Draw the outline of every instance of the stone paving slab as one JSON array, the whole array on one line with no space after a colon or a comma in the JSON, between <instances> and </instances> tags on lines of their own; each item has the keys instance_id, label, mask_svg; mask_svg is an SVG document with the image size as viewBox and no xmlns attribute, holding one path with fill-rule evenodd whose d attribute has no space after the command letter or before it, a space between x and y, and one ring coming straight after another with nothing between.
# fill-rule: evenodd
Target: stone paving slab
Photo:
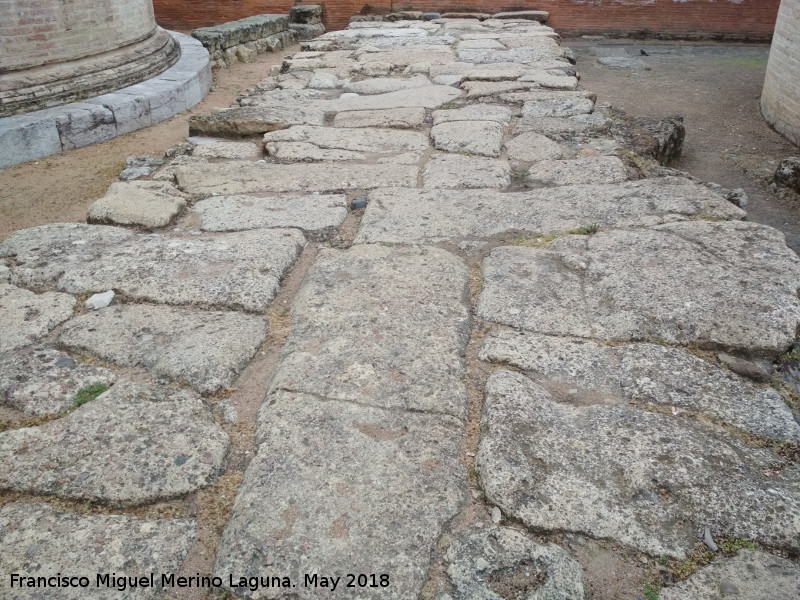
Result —
<instances>
[{"instance_id":1,"label":"stone paving slab","mask_svg":"<svg viewBox=\"0 0 800 600\"><path fill-rule=\"evenodd\" d=\"M305 142L322 149L337 149L367 153L384 153L410 151L423 151L428 149L429 143L426 134L414 131L405 131L393 129L353 128L311 127L306 126L296 126L284 130L268 133L264 137L264 141L271 155L273 149L279 149L282 144L288 142Z\"/></svg>"},{"instance_id":2,"label":"stone paving slab","mask_svg":"<svg viewBox=\"0 0 800 600\"><path fill-rule=\"evenodd\" d=\"M6 283L0 283L0 328L4 332L0 337L0 353L29 345L46 335L55 327L72 316L76 300L67 294L49 292L37 294Z\"/></svg>"},{"instance_id":3,"label":"stone paving slab","mask_svg":"<svg viewBox=\"0 0 800 600\"><path fill-rule=\"evenodd\" d=\"M331 162L324 162L316 164L257 164L232 161L201 167L181 167L175 173L180 187L191 194L215 194L231 195L252 193L305 191L336 192L353 189L358 190L379 187L413 187L417 184L418 168L410 166L399 167L391 164L346 164Z\"/></svg>"},{"instance_id":4,"label":"stone paving slab","mask_svg":"<svg viewBox=\"0 0 800 600\"><path fill-rule=\"evenodd\" d=\"M213 483L220 472L229 447L229 437L214 421L210 412L196 395L187 391L175 392L120 380L107 392L64 417L39 426L0 432L0 489L122 506L134 505L181 496Z\"/></svg>"},{"instance_id":5,"label":"stone paving slab","mask_svg":"<svg viewBox=\"0 0 800 600\"><path fill-rule=\"evenodd\" d=\"M533 162L545 160L555 160L563 158L564 152L560 145L543 135L532 132L528 132L516 136L504 144L509 158L516 161Z\"/></svg>"},{"instance_id":6,"label":"stone paving slab","mask_svg":"<svg viewBox=\"0 0 800 600\"><path fill-rule=\"evenodd\" d=\"M739 597L751 600L794 600L800 595L800 567L789 560L763 552L741 549L735 556L718 560L676 585L662 590L659 595L659 600L682 600L689 597L695 600L714 600L721 597Z\"/></svg>"},{"instance_id":7,"label":"stone paving slab","mask_svg":"<svg viewBox=\"0 0 800 600\"><path fill-rule=\"evenodd\" d=\"M125 225L138 225L149 228L159 228L167 226L175 216L177 216L186 205L186 196L169 183L157 181L112 182L105 195L90 205L88 215L88 222Z\"/></svg>"},{"instance_id":8,"label":"stone paving slab","mask_svg":"<svg viewBox=\"0 0 800 600\"><path fill-rule=\"evenodd\" d=\"M511 169L507 161L490 158L449 154L436 154L430 157L424 172L424 187L442 189L487 188L505 189L510 185L511 177Z\"/></svg>"},{"instance_id":9,"label":"stone paving slab","mask_svg":"<svg viewBox=\"0 0 800 600\"><path fill-rule=\"evenodd\" d=\"M106 368L80 362L64 352L44 346L37 345L20 351L8 353L0 357L0 403L29 415L42 415L58 413L72 406L79 391L86 386L102 384L111 385L116 379L115 374Z\"/></svg>"},{"instance_id":10,"label":"stone paving slab","mask_svg":"<svg viewBox=\"0 0 800 600\"><path fill-rule=\"evenodd\" d=\"M266 338L267 322L261 317L236 313L139 304L110 307L79 316L64 324L58 342L72 351L89 353L102 359L124 366L142 366L156 376L187 383L200 393L213 393L232 384Z\"/></svg>"},{"instance_id":11,"label":"stone paving slab","mask_svg":"<svg viewBox=\"0 0 800 600\"><path fill-rule=\"evenodd\" d=\"M800 469L796 463L786 463L772 450L749 447L724 430L682 418L643 411L630 407L555 402L545 389L520 374L501 370L488 378L482 420L482 436L476 460L481 483L489 501L530 528L578 532L596 538L612 539L657 557L662 555L683 559L708 526L713 535L729 535L795 551L800 545L800 502L795 485Z\"/></svg>"},{"instance_id":12,"label":"stone paving slab","mask_svg":"<svg viewBox=\"0 0 800 600\"><path fill-rule=\"evenodd\" d=\"M525 118L556 117L569 117L577 115L593 113L594 108L594 101L586 98L565 98L555 98L536 100L528 100L524 102L521 115Z\"/></svg>"},{"instance_id":13,"label":"stone paving slab","mask_svg":"<svg viewBox=\"0 0 800 600\"><path fill-rule=\"evenodd\" d=\"M96 587L98 573L149 577L150 573L177 573L195 538L197 527L190 519L138 519L120 515L79 515L58 511L43 503L27 504L10 504L0 508L0 570L7 574L16 573L24 577L86 576L90 581L89 588L69 587L49 588L45 596L41 588L29 587L10 589L5 587L4 598L11 600L30 600L47 597L68 600L101 600L110 596L124 600L146 600L160 595L160 575L155 576L157 588L130 587L121 592L115 587Z\"/></svg>"},{"instance_id":14,"label":"stone paving slab","mask_svg":"<svg viewBox=\"0 0 800 600\"><path fill-rule=\"evenodd\" d=\"M344 128L353 127L403 128L410 129L422 125L425 119L425 109L421 107L382 109L371 110L339 112L334 119L334 127Z\"/></svg>"},{"instance_id":15,"label":"stone paving slab","mask_svg":"<svg viewBox=\"0 0 800 600\"><path fill-rule=\"evenodd\" d=\"M228 109L208 115L193 115L190 119L189 125L191 135L230 136L246 136L263 133L280 129L293 125L324 125L325 113L324 108L316 106L288 105L273 106L246 106Z\"/></svg>"},{"instance_id":16,"label":"stone paving slab","mask_svg":"<svg viewBox=\"0 0 800 600\"><path fill-rule=\"evenodd\" d=\"M376 77L348 83L344 88L344 92L356 93L362 95L367 95L382 94L401 90L425 87L431 85L430 80L423 75L416 75L408 78L392 77L380 78L382 77Z\"/></svg>"},{"instance_id":17,"label":"stone paving slab","mask_svg":"<svg viewBox=\"0 0 800 600\"><path fill-rule=\"evenodd\" d=\"M480 104L473 104L457 109L445 109L434 111L433 116L433 125L435 126L444 123L470 121L492 121L500 124L504 126L510 123L512 116L511 110L507 107L502 105Z\"/></svg>"},{"instance_id":18,"label":"stone paving slab","mask_svg":"<svg viewBox=\"0 0 800 600\"><path fill-rule=\"evenodd\" d=\"M480 317L538 333L615 340L657 340L672 344L697 344L735 349L749 354L774 356L787 350L793 344L800 319L800 304L796 291L800 285L800 260L785 244L783 234L769 227L752 223L693 221L663 224L649 230L601 232L591 236L566 236L558 239L547 249L511 247L496 248L484 262L484 285L477 307Z\"/></svg>"},{"instance_id":19,"label":"stone paving slab","mask_svg":"<svg viewBox=\"0 0 800 600\"><path fill-rule=\"evenodd\" d=\"M262 409L259 419L258 449L246 473L217 553L214 572L225 577L232 571L245 576L276 574L302 583L304 574L337 575L353 572L388 574L390 587L347 589L344 577L336 590L325 595L331 598L382 598L396 600L416 600L426 580L432 553L444 524L454 516L466 497L465 473L458 457L463 430L459 421L449 416L381 409L304 394L276 393ZM326 590L299 587L271 590L274 598L319 598ZM260 596L241 589L235 591L251 598ZM331 372L319 369L320 376Z\"/></svg>"},{"instance_id":20,"label":"stone paving slab","mask_svg":"<svg viewBox=\"0 0 800 600\"><path fill-rule=\"evenodd\" d=\"M527 179L530 184L551 186L590 184L602 184L619 183L625 181L628 177L627 168L617 156L598 156L594 157L580 157L576 159L564 160L541 160L528 169Z\"/></svg>"},{"instance_id":21,"label":"stone paving slab","mask_svg":"<svg viewBox=\"0 0 800 600\"><path fill-rule=\"evenodd\" d=\"M347 197L341 194L319 194L302 196L278 196L262 198L247 196L216 196L197 202L192 210L201 217L201 229L207 231L235 231L259 228L295 227L307 232L315 232L324 233L341 225L347 216Z\"/></svg>"},{"instance_id":22,"label":"stone paving slab","mask_svg":"<svg viewBox=\"0 0 800 600\"><path fill-rule=\"evenodd\" d=\"M481 156L496 157L500 155L503 141L503 125L494 121L455 121L442 123L433 126L430 133L434 146L438 149L448 152L472 154Z\"/></svg>"},{"instance_id":23,"label":"stone paving slab","mask_svg":"<svg viewBox=\"0 0 800 600\"><path fill-rule=\"evenodd\" d=\"M594 402L615 405L631 401L662 407L676 413L688 411L716 419L750 433L775 439L800 442L800 425L779 393L767 385L757 385L733 373L682 350L654 344L640 343L608 346L584 339L555 337L519 332L503 331L488 335L480 350L480 359L517 366L553 391L566 390L566 395L594 396Z\"/></svg>"},{"instance_id":24,"label":"stone paving slab","mask_svg":"<svg viewBox=\"0 0 800 600\"><path fill-rule=\"evenodd\" d=\"M554 544L543 545L538 543L521 531L507 527L490 526L465 528L448 549L445 555L448 575L455 589L457 598L473 600L496 600L501 597L507 598L520 588L526 588L526 600L569 599L585 599L585 585L583 568L568 552ZM520 586L520 578L527 584Z\"/></svg>"},{"instance_id":25,"label":"stone paving slab","mask_svg":"<svg viewBox=\"0 0 800 600\"><path fill-rule=\"evenodd\" d=\"M746 215L743 211L703 186L681 178L660 178L613 185L572 186L507 193L485 190L456 191L405 189L382 189L369 192L370 201L356 237L356 243L432 243L461 238L482 237L513 231L549 234L562 233L594 223L602 227L645 226L702 215L720 219L741 219ZM564 306L564 312L572 307Z\"/></svg>"},{"instance_id":26,"label":"stone paving slab","mask_svg":"<svg viewBox=\"0 0 800 600\"><path fill-rule=\"evenodd\" d=\"M291 306L292 330L283 350L283 360L273 376L270 390L286 390L396 410L403 409L466 417L466 394L463 382L465 367L463 355L469 333L469 312L466 302L467 268L459 258L443 250L432 248L393 248L371 245L356 246L345 252L329 250L320 254Z\"/></svg>"},{"instance_id":27,"label":"stone paving slab","mask_svg":"<svg viewBox=\"0 0 800 600\"><path fill-rule=\"evenodd\" d=\"M113 290L130 298L168 304L194 304L243 308L250 311L264 310L276 293L281 279L303 249L306 241L300 231L288 229L264 229L213 236L188 238L138 234L121 228L96 225L54 224L17 231L0 244L0 256L14 257L16 264L12 269L11 280L20 285L53 287L71 293Z\"/></svg>"},{"instance_id":28,"label":"stone paving slab","mask_svg":"<svg viewBox=\"0 0 800 600\"><path fill-rule=\"evenodd\" d=\"M215 142L204 143L196 145L192 151L192 155L207 158L219 158L240 160L261 158L263 155L263 150L259 145L249 142L213 141Z\"/></svg>"},{"instance_id":29,"label":"stone paving slab","mask_svg":"<svg viewBox=\"0 0 800 600\"><path fill-rule=\"evenodd\" d=\"M349 111L420 107L428 109L435 109L463 95L462 91L449 86L437 85L428 86L374 95L352 97L330 101L328 109L332 112L342 112Z\"/></svg>"}]
</instances>

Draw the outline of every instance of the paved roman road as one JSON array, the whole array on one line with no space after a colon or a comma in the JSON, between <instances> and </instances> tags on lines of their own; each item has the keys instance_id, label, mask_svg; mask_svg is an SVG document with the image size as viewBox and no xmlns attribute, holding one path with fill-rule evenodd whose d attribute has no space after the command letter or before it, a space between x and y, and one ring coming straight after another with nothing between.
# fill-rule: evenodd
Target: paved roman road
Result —
<instances>
[{"instance_id":1,"label":"paved roman road","mask_svg":"<svg viewBox=\"0 0 800 600\"><path fill-rule=\"evenodd\" d=\"M800 262L778 231L754 223L719 190L678 172L657 168L628 149L620 118L580 86L572 55L537 12L504 18L362 21L310 41L230 107L192 120L193 143L173 147L169 163L140 179L115 183L90 209L87 224L53 224L16 232L0 244L0 402L6 428L0 435L0 585L3 598L207 598L227 591L246 598L375 598L397 600L579 599L597 597L596 576L579 547L599 540L634 570L637 593L662 570L720 542L688 580L667 582L662 598L711 599L734 591L751 600L800 598L800 433L796 400L780 369L800 326ZM87 589L11 587L10 574L88 576ZM161 589L161 572L218 577L221 589ZM135 587L112 592L96 573L146 578ZM115 291L112 305L92 310L83 305L92 292Z\"/></svg>"}]
</instances>

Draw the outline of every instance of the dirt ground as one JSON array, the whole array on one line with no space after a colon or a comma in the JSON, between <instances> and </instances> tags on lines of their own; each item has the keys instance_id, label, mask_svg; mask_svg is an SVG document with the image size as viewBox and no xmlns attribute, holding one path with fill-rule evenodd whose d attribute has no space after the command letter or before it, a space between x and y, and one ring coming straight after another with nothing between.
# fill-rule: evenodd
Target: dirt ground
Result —
<instances>
[{"instance_id":1,"label":"dirt ground","mask_svg":"<svg viewBox=\"0 0 800 600\"><path fill-rule=\"evenodd\" d=\"M0 171L0 240L19 229L55 222L85 222L88 207L93 201L102 196L124 167L126 158L131 155L145 155L162 156L168 147L185 139L188 134L188 119L192 114L209 112L212 108L229 106L243 90L254 85L269 75L270 66L281 62L285 54L298 51L299 45L282 52L261 54L255 63L236 63L229 68L216 70L213 89L200 104L157 125L95 145L13 166Z\"/></svg>"},{"instance_id":2,"label":"dirt ground","mask_svg":"<svg viewBox=\"0 0 800 600\"><path fill-rule=\"evenodd\" d=\"M759 103L769 51L768 45L721 44L651 41L567 39L562 43L576 50L582 86L598 93L598 102L608 102L633 116L661 117L672 114L683 115L686 131L683 156L670 166L686 171L703 180L717 183L727 188L743 188L750 197L749 220L770 225L784 232L788 243L796 252L800 252L800 202L796 194L771 188L771 178L782 158L800 154L800 149L769 128L760 113ZM646 68L612 69L601 64L598 59L605 56L627 56L640 59Z\"/></svg>"}]
</instances>

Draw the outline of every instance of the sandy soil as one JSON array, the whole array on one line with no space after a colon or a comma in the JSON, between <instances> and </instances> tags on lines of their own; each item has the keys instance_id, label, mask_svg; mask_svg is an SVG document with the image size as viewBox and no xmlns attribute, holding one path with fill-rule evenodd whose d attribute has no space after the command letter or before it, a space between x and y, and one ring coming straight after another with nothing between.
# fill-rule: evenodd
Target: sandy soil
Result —
<instances>
[{"instance_id":1,"label":"sandy soil","mask_svg":"<svg viewBox=\"0 0 800 600\"><path fill-rule=\"evenodd\" d=\"M116 138L103 143L13 166L0 171L0 240L16 230L52 222L85 222L88 205L103 195L124 167L126 158L131 155L148 155L161 156L168 147L185 139L188 134L188 119L192 114L208 112L214 107L230 105L242 91L267 77L271 66L280 63L285 55L297 51L300 46L294 46L284 52L258 55L258 61L251 63L236 63L229 68L216 71L213 89L199 105L155 126Z\"/></svg>"},{"instance_id":2,"label":"sandy soil","mask_svg":"<svg viewBox=\"0 0 800 600\"><path fill-rule=\"evenodd\" d=\"M681 114L687 127L683 156L670 166L689 172L702 180L715 182L727 188L744 188L750 197L749 220L770 225L784 232L788 243L796 252L800 252L800 199L796 194L771 188L771 178L782 158L800 154L800 150L767 126L760 113L759 103L769 51L767 45L710 44L652 41L567 39L562 43L576 50L582 86L598 93L598 102L608 102L634 116L661 117L672 114ZM611 69L598 62L599 57L623 55L641 59L649 69Z\"/></svg>"}]
</instances>

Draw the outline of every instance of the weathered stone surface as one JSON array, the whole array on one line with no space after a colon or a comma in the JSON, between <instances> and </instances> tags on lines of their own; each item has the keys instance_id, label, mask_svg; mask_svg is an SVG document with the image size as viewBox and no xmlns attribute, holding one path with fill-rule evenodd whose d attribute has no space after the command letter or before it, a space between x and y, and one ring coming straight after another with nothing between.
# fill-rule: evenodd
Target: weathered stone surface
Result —
<instances>
[{"instance_id":1,"label":"weathered stone surface","mask_svg":"<svg viewBox=\"0 0 800 600\"><path fill-rule=\"evenodd\" d=\"M434 109L463 95L462 91L449 86L436 85L392 92L384 94L354 97L330 101L330 111L338 112L395 108L422 107L429 109Z\"/></svg>"},{"instance_id":2,"label":"weathered stone surface","mask_svg":"<svg viewBox=\"0 0 800 600\"><path fill-rule=\"evenodd\" d=\"M206 158L185 155L178 155L171 160L156 173L151 178L156 181L164 181L174 183L175 181L175 173L179 167L190 165L195 165L200 166L208 164L208 162Z\"/></svg>"},{"instance_id":3,"label":"weathered stone surface","mask_svg":"<svg viewBox=\"0 0 800 600\"><path fill-rule=\"evenodd\" d=\"M593 223L606 227L644 226L677 220L701 214L722 219L742 219L746 214L716 194L699 185L682 178L662 178L630 182L621 185L571 186L510 193L479 190L450 191L440 190L377 190L370 193L371 202L362 220L356 239L357 243L392 242L396 243L435 242L466 237L482 237L515 230L539 233L561 233Z\"/></svg>"},{"instance_id":4,"label":"weathered stone surface","mask_svg":"<svg viewBox=\"0 0 800 600\"><path fill-rule=\"evenodd\" d=\"M162 388L141 386L127 381L118 381L109 391L64 417L40 426L7 431L0 434L0 489L89 501L118 506L133 505L179 496L213 483L220 471L229 446L228 435L215 424L210 412L196 395L187 391L171 392Z\"/></svg>"},{"instance_id":5,"label":"weathered stone surface","mask_svg":"<svg viewBox=\"0 0 800 600\"><path fill-rule=\"evenodd\" d=\"M314 164L261 164L230 162L231 163L209 165L202 168L189 167L179 168L176 173L176 178L183 189L192 194L216 193L221 194L236 194L301 191L334 192L351 189L371 189L377 187L412 187L416 186L418 169L412 166L400 167L390 164L344 164L335 162Z\"/></svg>"},{"instance_id":6,"label":"weathered stone surface","mask_svg":"<svg viewBox=\"0 0 800 600\"><path fill-rule=\"evenodd\" d=\"M499 63L514 62L524 64L533 64L548 61L565 60L563 56L564 50L556 44L520 47L508 50L468 49L460 49L455 53L460 61L479 63ZM545 41L550 38L541 38Z\"/></svg>"},{"instance_id":7,"label":"weathered stone surface","mask_svg":"<svg viewBox=\"0 0 800 600\"><path fill-rule=\"evenodd\" d=\"M433 113L433 126L445 123L463 121L493 121L505 126L510 123L512 115L511 111L508 107L500 105L482 104L472 104L463 108L444 110L438 110Z\"/></svg>"},{"instance_id":8,"label":"weathered stone surface","mask_svg":"<svg viewBox=\"0 0 800 600\"><path fill-rule=\"evenodd\" d=\"M302 583L305 573L349 573L355 564L366 573L389 574L389 587L369 589L370 598L417 599L427 577L432 553L444 524L456 514L466 495L466 477L458 456L463 428L457 419L444 415L379 409L310 395L275 393L259 414L258 451L248 468L218 550L214 572L226 579L231 572L245 576L284 575ZM299 587L272 590L277 598L318 599L323 589ZM354 597L343 578L331 598ZM261 597L239 587L235 592L251 597ZM314 369L322 377L330 372Z\"/></svg>"},{"instance_id":9,"label":"weathered stone surface","mask_svg":"<svg viewBox=\"0 0 800 600\"><path fill-rule=\"evenodd\" d=\"M145 600L159 593L160 577L155 576L157 588L130 587L121 593L116 587L96 587L97 574L115 573L119 576L140 576L151 573L177 573L189 551L196 536L196 524L190 519L173 519L147 520L118 515L79 515L58 511L43 503L10 504L0 508L0 543L4 551L0 554L0 570L5 573L17 573L24 577L86 576L90 581L90 587L62 587L48 590L46 596L67 600L99 600L108 597L111 589L114 597L124 600ZM4 597L10 600L24 600L43 596L41 588L18 587L4 591Z\"/></svg>"},{"instance_id":10,"label":"weathered stone surface","mask_svg":"<svg viewBox=\"0 0 800 600\"><path fill-rule=\"evenodd\" d=\"M262 198L246 196L215 196L199 202L192 209L201 216L201 229L208 231L235 231L267 227L296 227L307 232L322 231L340 226L347 216L347 208L346 195L337 195L318 194L305 196L286 196Z\"/></svg>"},{"instance_id":11,"label":"weathered stone surface","mask_svg":"<svg viewBox=\"0 0 800 600\"><path fill-rule=\"evenodd\" d=\"M527 600L573 599L578 600L585 598L585 584L582 566L564 550L554 544L541 545L521 531L507 527L492 526L480 528L474 527L463 530L445 553L445 560L448 565L447 571L456 593L456 598L467 600L493 600L512 597L502 585L511 583ZM521 577L527 579L527 590L519 590Z\"/></svg>"},{"instance_id":12,"label":"weathered stone surface","mask_svg":"<svg viewBox=\"0 0 800 600\"><path fill-rule=\"evenodd\" d=\"M158 228L167 226L171 221L186 205L186 196L169 183L158 181L113 182L103 197L97 200L88 208L88 222L127 225L138 225L149 228Z\"/></svg>"},{"instance_id":13,"label":"weathered stone surface","mask_svg":"<svg viewBox=\"0 0 800 600\"><path fill-rule=\"evenodd\" d=\"M703 568L688 579L668 588L662 589L659 595L659 600L682 600L689 597L695 600L714 600L721 597L746 598L750 600L792 600L800 596L800 566L787 559L778 557L764 552L741 549L735 556L718 560Z\"/></svg>"},{"instance_id":14,"label":"weathered stone surface","mask_svg":"<svg viewBox=\"0 0 800 600\"><path fill-rule=\"evenodd\" d=\"M265 229L214 236L188 238L137 234L121 228L96 225L54 224L17 231L0 244L0 256L14 256L17 264L12 269L11 282L23 285L52 287L72 293L112 289L133 299L169 304L196 304L212 306L240 307L255 311L264 310L277 292L280 280L305 246L305 239L298 230ZM58 316L69 316L65 305Z\"/></svg>"},{"instance_id":15,"label":"weathered stone surface","mask_svg":"<svg viewBox=\"0 0 800 600\"><path fill-rule=\"evenodd\" d=\"M53 348L34 346L19 351L7 353L0 358L0 403L30 415L41 415L57 413L72 406L79 390L86 386L97 384L112 384L117 377L107 369L93 365L79 362L68 355Z\"/></svg>"},{"instance_id":16,"label":"weathered stone surface","mask_svg":"<svg viewBox=\"0 0 800 600\"><path fill-rule=\"evenodd\" d=\"M511 169L507 161L482 157L447 154L436 154L429 159L424 174L425 188L452 189L477 188L505 188L509 186Z\"/></svg>"},{"instance_id":17,"label":"weathered stone surface","mask_svg":"<svg viewBox=\"0 0 800 600\"><path fill-rule=\"evenodd\" d=\"M538 84L532 82L512 81L465 81L459 86L467 92L466 99L475 99L490 96L502 95L508 92L513 92L523 90L539 89Z\"/></svg>"},{"instance_id":18,"label":"weathered stone surface","mask_svg":"<svg viewBox=\"0 0 800 600\"><path fill-rule=\"evenodd\" d=\"M411 129L421 125L425 119L425 109L420 107L408 108L380 109L373 110L340 112L334 117L334 126L347 128L360 127L399 128Z\"/></svg>"},{"instance_id":19,"label":"weathered stone surface","mask_svg":"<svg viewBox=\"0 0 800 600\"><path fill-rule=\"evenodd\" d=\"M662 340L672 344L699 344L732 348L751 354L779 354L792 345L800 318L800 304L796 291L800 285L800 260L785 244L783 234L769 227L752 223L694 221L659 225L650 230L601 232L591 236L568 236L557 239L548 249L512 247L497 248L484 263L484 286L477 306L480 317L540 333L618 340Z\"/></svg>"},{"instance_id":20,"label":"weathered stone surface","mask_svg":"<svg viewBox=\"0 0 800 600\"><path fill-rule=\"evenodd\" d=\"M324 108L315 106L293 105L289 102L272 106L246 106L228 109L207 115L194 115L190 118L189 125L190 135L227 135L246 136L268 132L299 124L323 125L325 114Z\"/></svg>"},{"instance_id":21,"label":"weathered stone surface","mask_svg":"<svg viewBox=\"0 0 800 600\"><path fill-rule=\"evenodd\" d=\"M457 44L459 49L506 49L506 47L500 42L495 39L487 38L481 39L470 39L461 41Z\"/></svg>"},{"instance_id":22,"label":"weathered stone surface","mask_svg":"<svg viewBox=\"0 0 800 600\"><path fill-rule=\"evenodd\" d=\"M772 450L749 447L723 429L690 420L621 406L594 405L580 406L580 394L573 403L556 403L544 388L518 373L498 371L487 382L481 429L482 436L476 461L481 483L488 500L533 529L575 531L597 538L610 538L650 554L684 558L705 529L792 550L800 547L800 504L795 485L800 469L796 463L786 463Z\"/></svg>"},{"instance_id":23,"label":"weathered stone surface","mask_svg":"<svg viewBox=\"0 0 800 600\"><path fill-rule=\"evenodd\" d=\"M536 132L550 137L556 139L571 138L589 131L592 127L590 124L578 122L568 118L549 117L523 118L517 120L514 127L515 133Z\"/></svg>"},{"instance_id":24,"label":"weathered stone surface","mask_svg":"<svg viewBox=\"0 0 800 600\"><path fill-rule=\"evenodd\" d=\"M46 335L59 324L71 317L77 300L66 294L50 292L38 294L4 283L0 283L0 329L3 333L0 337L0 353L34 343L38 339Z\"/></svg>"},{"instance_id":25,"label":"weathered stone surface","mask_svg":"<svg viewBox=\"0 0 800 600\"><path fill-rule=\"evenodd\" d=\"M594 107L594 103L591 99L578 97L564 97L560 98L547 98L540 100L529 100L523 103L522 116L526 118L555 117L569 117L577 115L593 113Z\"/></svg>"},{"instance_id":26,"label":"weathered stone surface","mask_svg":"<svg viewBox=\"0 0 800 600\"><path fill-rule=\"evenodd\" d=\"M483 156L496 157L500 155L503 137L503 125L493 121L455 121L434 125L431 130L431 137L436 148L442 151L474 154Z\"/></svg>"},{"instance_id":27,"label":"weathered stone surface","mask_svg":"<svg viewBox=\"0 0 800 600\"><path fill-rule=\"evenodd\" d=\"M627 168L617 156L591 156L568 160L541 160L529 168L527 179L530 183L541 185L556 185L602 184L619 183L627 180Z\"/></svg>"},{"instance_id":28,"label":"weathered stone surface","mask_svg":"<svg viewBox=\"0 0 800 600\"><path fill-rule=\"evenodd\" d=\"M379 77L367 79L350 83L344 87L344 91L365 95L383 94L402 90L413 89L430 86L431 82L428 78L422 75L417 75L409 78L389 77L383 78Z\"/></svg>"},{"instance_id":29,"label":"weathered stone surface","mask_svg":"<svg viewBox=\"0 0 800 600\"><path fill-rule=\"evenodd\" d=\"M241 142L215 141L217 142L205 143L196 145L193 150L192 155L201 157L212 158L239 159L237 160L255 159L263 156L263 151L258 145L250 142Z\"/></svg>"},{"instance_id":30,"label":"weathered stone surface","mask_svg":"<svg viewBox=\"0 0 800 600\"><path fill-rule=\"evenodd\" d=\"M394 129L348 128L297 126L284 130L268 133L263 137L269 153L279 150L282 144L296 142L312 144L316 147L322 149L337 149L355 152L372 153L382 153L425 150L430 146L426 134L414 131L399 131Z\"/></svg>"},{"instance_id":31,"label":"weathered stone surface","mask_svg":"<svg viewBox=\"0 0 800 600\"><path fill-rule=\"evenodd\" d=\"M78 316L63 326L59 340L62 345L76 352L86 352L119 365L144 367L154 375L188 383L200 393L213 393L232 384L240 372L248 363L266 337L267 321L261 317L231 312L208 311L141 304L109 307L103 310Z\"/></svg>"},{"instance_id":32,"label":"weathered stone surface","mask_svg":"<svg viewBox=\"0 0 800 600\"><path fill-rule=\"evenodd\" d=\"M548 160L552 161L562 158L564 153L562 148L557 143L542 135L532 132L521 134L506 142L505 145L509 158L516 161L533 162Z\"/></svg>"},{"instance_id":33,"label":"weathered stone surface","mask_svg":"<svg viewBox=\"0 0 800 600\"><path fill-rule=\"evenodd\" d=\"M537 21L544 24L549 18L549 13L545 11L530 10L532 11L517 11L501 12L493 14L491 18L496 19L525 20Z\"/></svg>"},{"instance_id":34,"label":"weathered stone surface","mask_svg":"<svg viewBox=\"0 0 800 600\"><path fill-rule=\"evenodd\" d=\"M321 148L309 142L271 142L266 144L267 153L273 158L283 162L310 162L333 161L362 161L367 159L367 156L363 153L346 150Z\"/></svg>"},{"instance_id":35,"label":"weathered stone surface","mask_svg":"<svg viewBox=\"0 0 800 600\"><path fill-rule=\"evenodd\" d=\"M326 251L320 255L309 273L292 306L292 331L283 349L284 359L272 378L271 389L307 393L322 397L393 409L408 409L462 417L466 417L466 395L463 383L464 369L464 350L468 336L469 311L466 304L467 269L462 261L450 253L434 248L395 248L368 245L352 247L348 252Z\"/></svg>"},{"instance_id":36,"label":"weathered stone surface","mask_svg":"<svg viewBox=\"0 0 800 600\"><path fill-rule=\"evenodd\" d=\"M519 81L526 82L534 82L543 88L555 90L563 90L567 91L576 90L578 86L578 81L577 77L565 75L564 73L558 74L549 71L539 70L531 70L521 77Z\"/></svg>"},{"instance_id":37,"label":"weathered stone surface","mask_svg":"<svg viewBox=\"0 0 800 600\"><path fill-rule=\"evenodd\" d=\"M701 414L733 425L752 434L783 440L800 441L800 427L782 397L771 387L757 385L682 350L654 344L642 343L608 346L584 339L554 337L528 333L503 331L487 336L480 351L480 359L510 364L522 369L552 390L568 386L583 397L594 395L596 403L616 404L631 401Z\"/></svg>"}]
</instances>

